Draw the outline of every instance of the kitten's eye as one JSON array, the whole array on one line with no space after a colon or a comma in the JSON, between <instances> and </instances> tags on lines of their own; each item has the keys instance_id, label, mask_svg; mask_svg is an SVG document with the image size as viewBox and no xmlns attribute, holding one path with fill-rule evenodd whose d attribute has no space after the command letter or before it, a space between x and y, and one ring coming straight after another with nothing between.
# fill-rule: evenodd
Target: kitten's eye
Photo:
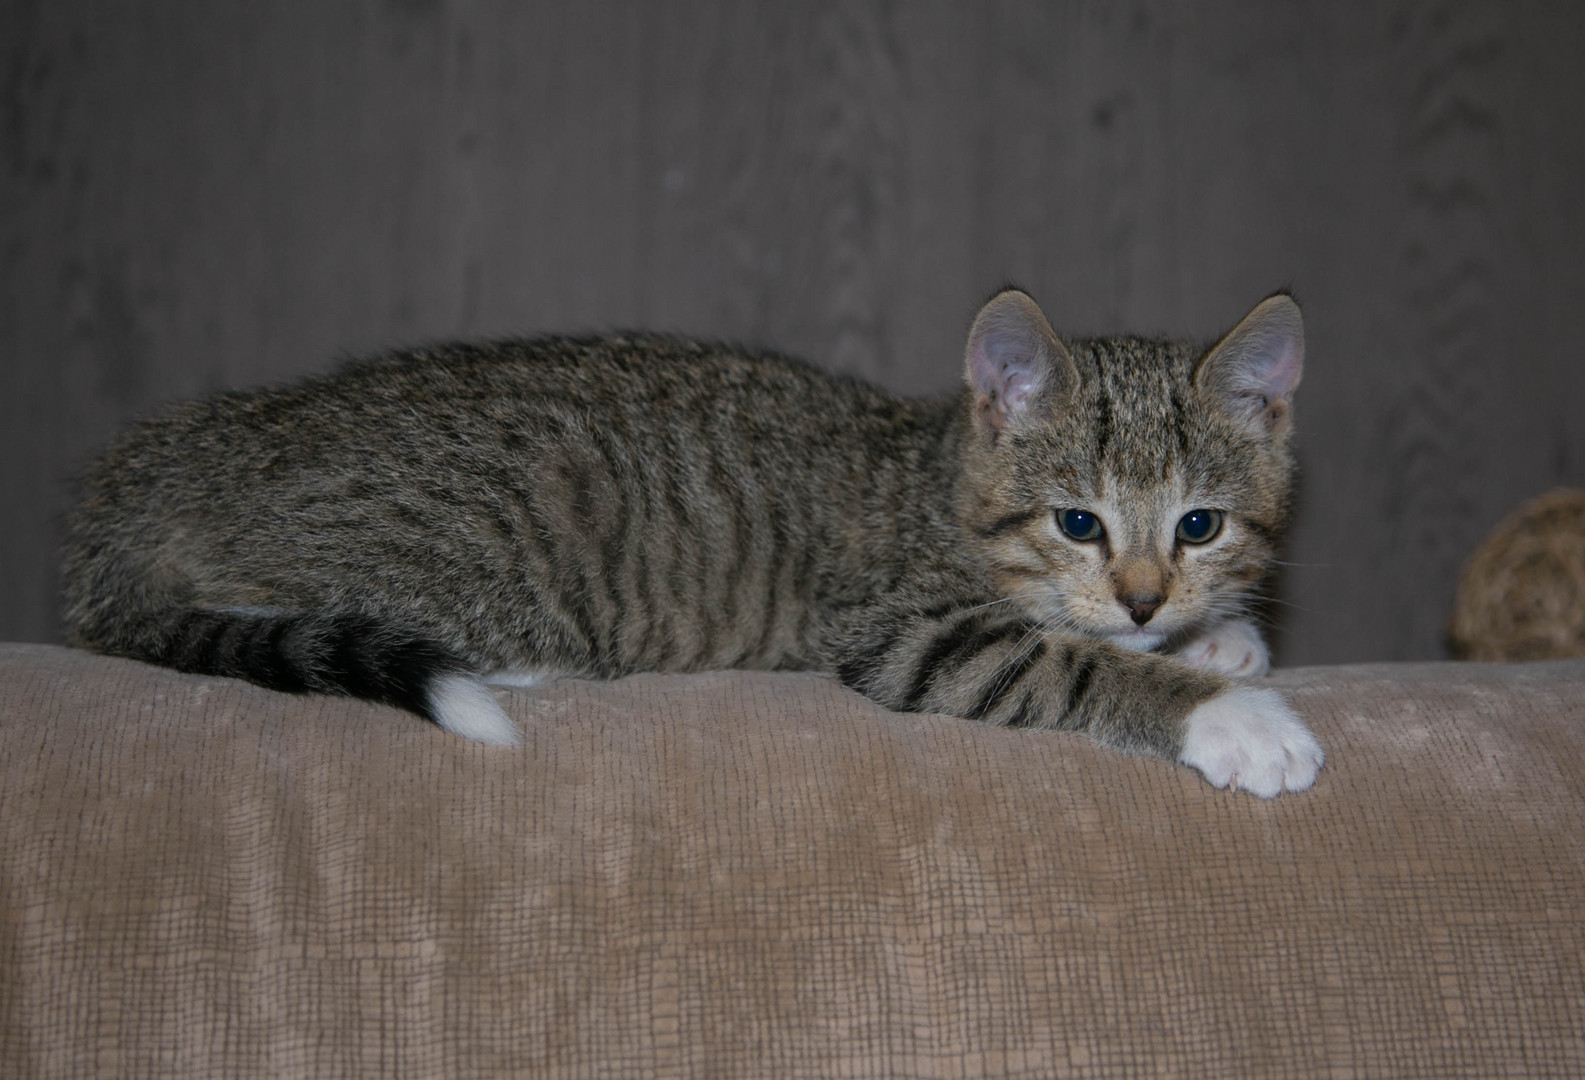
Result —
<instances>
[{"instance_id":1,"label":"kitten's eye","mask_svg":"<svg viewBox=\"0 0 1585 1080\"><path fill-rule=\"evenodd\" d=\"M1057 512L1057 522L1062 531L1072 539L1083 542L1099 540L1104 535L1104 530L1097 516L1088 511L1076 509L1065 509Z\"/></svg>"},{"instance_id":2,"label":"kitten's eye","mask_svg":"<svg viewBox=\"0 0 1585 1080\"><path fill-rule=\"evenodd\" d=\"M1220 532L1223 522L1223 516L1220 511L1208 509L1200 509L1189 512L1179 522L1176 533L1178 539L1188 544L1202 544L1211 540Z\"/></svg>"}]
</instances>

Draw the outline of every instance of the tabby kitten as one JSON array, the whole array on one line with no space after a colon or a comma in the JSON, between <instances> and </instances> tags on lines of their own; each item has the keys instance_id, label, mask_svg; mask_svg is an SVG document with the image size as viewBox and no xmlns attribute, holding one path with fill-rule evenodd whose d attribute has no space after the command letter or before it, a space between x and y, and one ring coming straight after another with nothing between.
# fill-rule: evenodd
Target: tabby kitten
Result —
<instances>
[{"instance_id":1,"label":"tabby kitten","mask_svg":"<svg viewBox=\"0 0 1585 1080\"><path fill-rule=\"evenodd\" d=\"M983 306L967 338L965 390L940 400L910 400L779 357L667 337L547 338L410 350L292 387L188 402L131 428L86 474L65 551L66 619L75 644L193 672L239 677L276 690L346 694L404 707L480 742L513 745L521 738L484 683L733 668L822 670L884 706L1013 726L1082 732L1106 746L1192 764L1212 782L1268 796L1312 786L1323 750L1277 693L1233 678L1266 672L1267 650L1245 613L1248 595L1270 568L1290 496L1289 403L1303 364L1302 317L1288 295L1267 298L1213 348L1131 338L1060 341L1028 295L1007 289Z\"/></svg>"}]
</instances>

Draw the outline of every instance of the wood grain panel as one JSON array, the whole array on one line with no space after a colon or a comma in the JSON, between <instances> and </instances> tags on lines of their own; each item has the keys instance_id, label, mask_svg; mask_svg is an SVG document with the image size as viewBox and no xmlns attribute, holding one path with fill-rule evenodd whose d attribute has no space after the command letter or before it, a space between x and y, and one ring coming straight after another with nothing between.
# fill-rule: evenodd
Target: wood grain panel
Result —
<instances>
[{"instance_id":1,"label":"wood grain panel","mask_svg":"<svg viewBox=\"0 0 1585 1080\"><path fill-rule=\"evenodd\" d=\"M1373 455L1385 484L1379 492L1379 565L1395 578L1416 577L1427 583L1452 581L1464 556L1476 541L1476 495L1487 484L1481 450L1484 404L1490 392L1485 359L1493 347L1499 252L1495 243L1501 194L1496 171L1500 148L1500 120L1492 100L1496 65L1506 51L1500 9L1477 3L1447 3L1405 12L1392 30L1403 73L1400 134L1406 195L1397 253L1409 350L1417 362L1400 367L1373 437ZM1446 596L1432 593L1412 602L1407 597L1376 614L1389 656L1401 659L1436 641L1445 624Z\"/></svg>"}]
</instances>

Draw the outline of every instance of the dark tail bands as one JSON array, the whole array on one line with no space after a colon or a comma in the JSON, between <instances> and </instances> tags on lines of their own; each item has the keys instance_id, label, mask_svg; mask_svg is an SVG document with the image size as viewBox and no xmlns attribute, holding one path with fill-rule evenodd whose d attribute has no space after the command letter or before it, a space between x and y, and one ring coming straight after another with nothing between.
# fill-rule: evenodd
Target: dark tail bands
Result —
<instances>
[{"instance_id":1,"label":"dark tail bands","mask_svg":"<svg viewBox=\"0 0 1585 1080\"><path fill-rule=\"evenodd\" d=\"M497 744L513 744L521 738L465 662L448 649L417 632L367 614L343 612L299 613L186 607L138 620L124 641L89 643L108 652L151 661L188 673L238 678L277 691L349 696L405 709L470 738Z\"/></svg>"}]
</instances>

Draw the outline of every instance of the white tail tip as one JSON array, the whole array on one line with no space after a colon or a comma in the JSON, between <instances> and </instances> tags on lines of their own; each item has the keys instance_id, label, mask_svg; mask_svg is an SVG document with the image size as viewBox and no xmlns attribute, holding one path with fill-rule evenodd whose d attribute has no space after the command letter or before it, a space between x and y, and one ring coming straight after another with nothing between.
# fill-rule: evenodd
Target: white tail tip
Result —
<instances>
[{"instance_id":1,"label":"white tail tip","mask_svg":"<svg viewBox=\"0 0 1585 1080\"><path fill-rule=\"evenodd\" d=\"M466 675L445 675L434 679L429 685L427 694L429 705L435 720L446 731L492 746L519 746L523 740L522 734L502 710L487 687L479 679Z\"/></svg>"}]
</instances>

